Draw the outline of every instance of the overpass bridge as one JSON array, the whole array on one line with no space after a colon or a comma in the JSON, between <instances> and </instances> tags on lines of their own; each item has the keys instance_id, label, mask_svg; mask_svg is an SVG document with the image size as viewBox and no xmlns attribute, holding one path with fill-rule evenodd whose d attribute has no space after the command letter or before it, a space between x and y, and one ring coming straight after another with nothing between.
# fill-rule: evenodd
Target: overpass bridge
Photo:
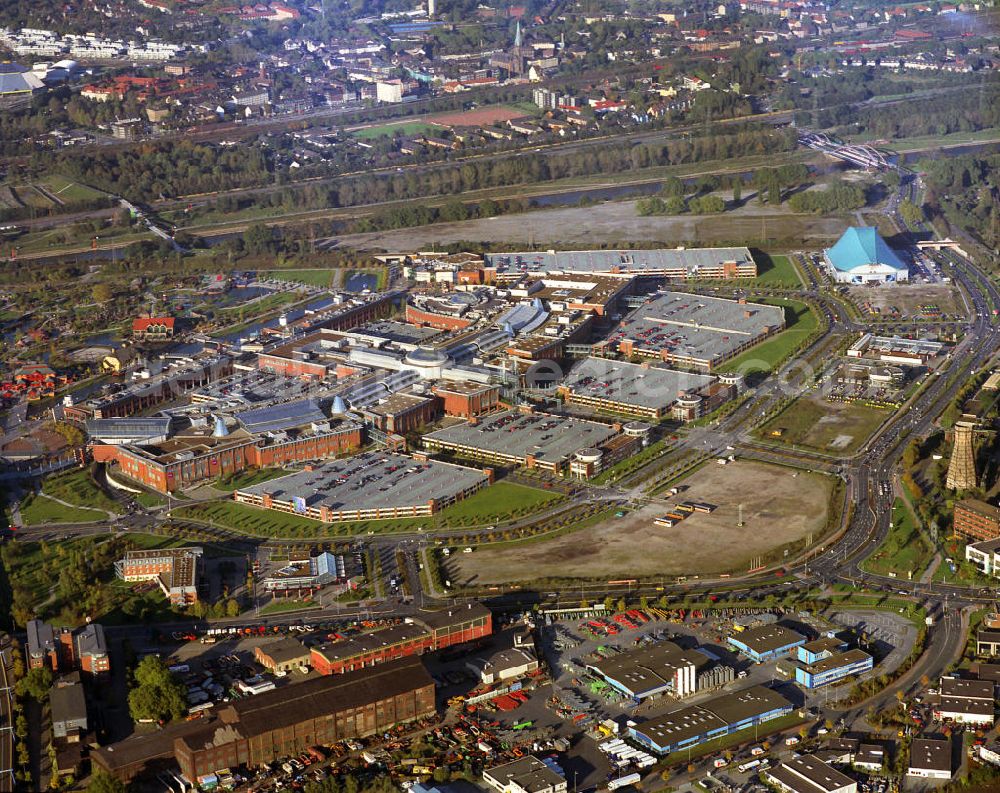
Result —
<instances>
[{"instance_id":1,"label":"overpass bridge","mask_svg":"<svg viewBox=\"0 0 1000 793\"><path fill-rule=\"evenodd\" d=\"M967 252L956 242L947 238L942 240L925 240L916 242L918 249L923 250L936 250L934 251L949 250L954 251L966 259L971 258Z\"/></svg>"},{"instance_id":2,"label":"overpass bridge","mask_svg":"<svg viewBox=\"0 0 1000 793\"><path fill-rule=\"evenodd\" d=\"M822 152L833 158L849 163L868 170L879 171L888 170L894 167L889 161L884 153L870 146L842 144L834 141L823 133L802 132L798 138L799 144L808 148Z\"/></svg>"},{"instance_id":3,"label":"overpass bridge","mask_svg":"<svg viewBox=\"0 0 1000 793\"><path fill-rule=\"evenodd\" d=\"M119 204L124 208L130 212L133 217L143 222L151 233L160 238L170 243L176 251L182 251L183 249L176 241L172 235L157 224L150 215L138 206L124 198L119 198Z\"/></svg>"}]
</instances>

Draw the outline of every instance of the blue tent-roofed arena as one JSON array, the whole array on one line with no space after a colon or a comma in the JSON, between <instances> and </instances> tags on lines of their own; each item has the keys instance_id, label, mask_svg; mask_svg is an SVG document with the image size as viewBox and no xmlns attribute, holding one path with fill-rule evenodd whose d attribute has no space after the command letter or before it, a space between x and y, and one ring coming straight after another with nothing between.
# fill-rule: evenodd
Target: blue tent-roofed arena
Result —
<instances>
[{"instance_id":1,"label":"blue tent-roofed arena","mask_svg":"<svg viewBox=\"0 0 1000 793\"><path fill-rule=\"evenodd\" d=\"M837 282L853 284L888 283L908 281L909 277L908 265L889 246L874 227L852 227L847 229L835 245L824 251L824 258Z\"/></svg>"}]
</instances>

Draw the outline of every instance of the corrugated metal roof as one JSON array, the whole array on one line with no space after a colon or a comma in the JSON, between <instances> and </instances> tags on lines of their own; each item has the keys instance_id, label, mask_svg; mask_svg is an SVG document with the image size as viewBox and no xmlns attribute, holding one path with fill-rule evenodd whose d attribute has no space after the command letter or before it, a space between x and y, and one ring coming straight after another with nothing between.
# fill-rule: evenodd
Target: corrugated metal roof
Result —
<instances>
[{"instance_id":1,"label":"corrugated metal roof","mask_svg":"<svg viewBox=\"0 0 1000 793\"><path fill-rule=\"evenodd\" d=\"M0 73L0 95L28 92L38 90L44 87L42 80L35 74L29 71L22 72L12 72Z\"/></svg>"},{"instance_id":2,"label":"corrugated metal roof","mask_svg":"<svg viewBox=\"0 0 1000 793\"><path fill-rule=\"evenodd\" d=\"M93 438L110 437L137 437L159 435L168 435L171 422L170 417L130 417L124 418L90 419L86 421L86 431Z\"/></svg>"},{"instance_id":3,"label":"corrugated metal roof","mask_svg":"<svg viewBox=\"0 0 1000 793\"><path fill-rule=\"evenodd\" d=\"M224 721L237 724L248 737L260 735L314 718L354 709L434 684L429 674L418 659L410 657L371 668L317 679L284 687L233 703L226 713L221 714Z\"/></svg>"},{"instance_id":4,"label":"corrugated metal roof","mask_svg":"<svg viewBox=\"0 0 1000 793\"><path fill-rule=\"evenodd\" d=\"M235 413L236 418L247 431L255 433L288 429L314 422L321 422L328 418L314 399L305 399Z\"/></svg>"}]
</instances>

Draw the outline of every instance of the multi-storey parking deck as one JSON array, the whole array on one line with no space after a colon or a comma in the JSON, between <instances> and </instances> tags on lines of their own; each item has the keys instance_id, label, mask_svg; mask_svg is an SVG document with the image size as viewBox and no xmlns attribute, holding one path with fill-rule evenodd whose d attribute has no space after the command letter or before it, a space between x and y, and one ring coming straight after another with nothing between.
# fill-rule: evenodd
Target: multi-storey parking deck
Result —
<instances>
[{"instance_id":1,"label":"multi-storey parking deck","mask_svg":"<svg viewBox=\"0 0 1000 793\"><path fill-rule=\"evenodd\" d=\"M489 416L478 421L453 425L424 436L424 444L431 449L451 450L470 458L503 464L537 467L559 473L564 471L573 455L582 450L596 448L619 433L614 427L605 424L560 416L511 410Z\"/></svg>"},{"instance_id":2,"label":"multi-storey parking deck","mask_svg":"<svg viewBox=\"0 0 1000 793\"><path fill-rule=\"evenodd\" d=\"M747 247L727 248L630 250L594 250L496 253L484 255L486 267L495 270L498 277L523 273L546 274L557 272L614 275L641 275L663 277L676 280L753 278L757 276L757 267Z\"/></svg>"},{"instance_id":3,"label":"multi-storey parking deck","mask_svg":"<svg viewBox=\"0 0 1000 793\"><path fill-rule=\"evenodd\" d=\"M325 522L410 517L433 514L443 507L468 496L489 483L489 473L446 463L419 460L401 455L368 452L350 458L334 461L237 491L233 494L236 501L275 510L295 513Z\"/></svg>"},{"instance_id":4,"label":"multi-storey parking deck","mask_svg":"<svg viewBox=\"0 0 1000 793\"><path fill-rule=\"evenodd\" d=\"M627 356L637 355L683 366L710 370L786 327L783 307L701 296L682 292L661 292L629 314L605 342L606 349Z\"/></svg>"},{"instance_id":5,"label":"multi-storey parking deck","mask_svg":"<svg viewBox=\"0 0 1000 793\"><path fill-rule=\"evenodd\" d=\"M715 376L677 371L670 369L598 358L588 358L573 367L558 390L570 402L589 406L601 410L657 420L669 414L669 410L682 396L708 394L711 386L718 381Z\"/></svg>"}]
</instances>

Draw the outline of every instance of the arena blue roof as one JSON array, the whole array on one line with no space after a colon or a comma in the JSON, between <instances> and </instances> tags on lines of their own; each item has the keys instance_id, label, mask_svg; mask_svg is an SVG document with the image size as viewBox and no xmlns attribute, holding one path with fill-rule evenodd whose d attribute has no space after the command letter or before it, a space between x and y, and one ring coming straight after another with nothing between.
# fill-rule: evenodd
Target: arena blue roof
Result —
<instances>
[{"instance_id":1,"label":"arena blue roof","mask_svg":"<svg viewBox=\"0 0 1000 793\"><path fill-rule=\"evenodd\" d=\"M908 270L907 266L889 246L874 227L852 227L847 229L835 245L825 251L826 255L833 267L842 272L848 272L862 266L877 264L885 265L897 270Z\"/></svg>"}]
</instances>

